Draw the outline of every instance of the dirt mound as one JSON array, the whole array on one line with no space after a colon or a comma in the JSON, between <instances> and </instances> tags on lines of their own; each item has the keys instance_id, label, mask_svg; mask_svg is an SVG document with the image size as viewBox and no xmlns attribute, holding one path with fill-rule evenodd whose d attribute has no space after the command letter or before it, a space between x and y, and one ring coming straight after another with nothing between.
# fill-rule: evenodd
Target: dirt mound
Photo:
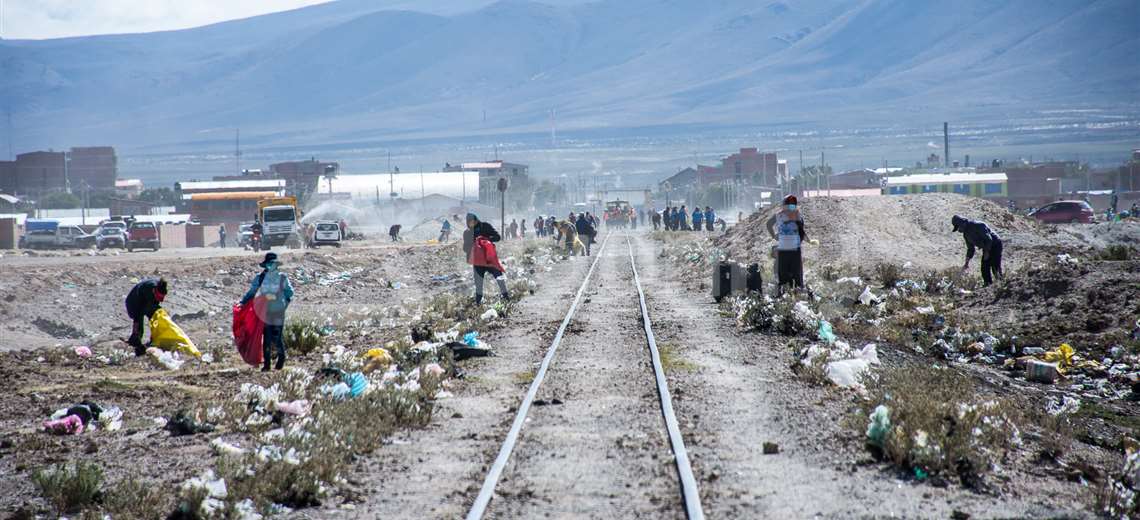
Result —
<instances>
[{"instance_id":1,"label":"dirt mound","mask_svg":"<svg viewBox=\"0 0 1140 520\"><path fill-rule=\"evenodd\" d=\"M819 246L805 246L805 268L826 264L869 267L879 263L912 264L915 268L940 269L962 264L965 248L962 235L952 232L951 217L955 214L989 223L1003 238L1007 263L1018 264L1025 260L1025 251L1043 249L1052 250L1059 246L1057 237L1047 237L1043 228L1028 218L1013 214L998 204L978 198L954 194L924 194L874 197L826 197L806 200L801 206L808 237L819 241ZM774 242L763 227L778 208L770 208L751 215L728 231L717 243L734 260L752 262L768 258ZM1077 238L1066 234L1071 248L1082 242Z\"/></svg>"},{"instance_id":2,"label":"dirt mound","mask_svg":"<svg viewBox=\"0 0 1140 520\"><path fill-rule=\"evenodd\" d=\"M1063 342L1068 342L1093 359L1101 360L1109 348L1122 342L1140 315L1140 261L1092 262L1071 262L1056 261L1029 267L1008 277L1004 282L970 296L960 310L979 323L985 323L1004 334L1019 336L1026 346L1039 346L1051 349Z\"/></svg>"}]
</instances>

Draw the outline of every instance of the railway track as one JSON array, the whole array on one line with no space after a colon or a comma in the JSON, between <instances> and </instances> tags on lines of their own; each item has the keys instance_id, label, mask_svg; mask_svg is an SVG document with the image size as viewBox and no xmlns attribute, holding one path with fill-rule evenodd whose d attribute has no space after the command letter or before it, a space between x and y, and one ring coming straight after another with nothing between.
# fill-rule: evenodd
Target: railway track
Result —
<instances>
[{"instance_id":1,"label":"railway track","mask_svg":"<svg viewBox=\"0 0 1140 520\"><path fill-rule=\"evenodd\" d=\"M704 519L698 488L674 411L670 393L653 331L652 324L636 263L633 244L627 235L625 239L632 285L636 290L637 328L642 332L640 341L652 367L652 377L649 382L653 384L661 420L657 427L664 428L676 471L677 483L674 489L678 496L685 516L691 520ZM487 513L503 475L520 440L524 426L548 373L555 364L556 355L571 324L577 320L576 316L598 268L615 234L610 231L597 248L590 266L554 336L518 408L509 430L466 517L470 520L482 519ZM512 468L517 473L526 474L525 464L519 463ZM616 288L607 285L606 291L612 293ZM574 442L573 439L559 439L565 442Z\"/></svg>"}]
</instances>

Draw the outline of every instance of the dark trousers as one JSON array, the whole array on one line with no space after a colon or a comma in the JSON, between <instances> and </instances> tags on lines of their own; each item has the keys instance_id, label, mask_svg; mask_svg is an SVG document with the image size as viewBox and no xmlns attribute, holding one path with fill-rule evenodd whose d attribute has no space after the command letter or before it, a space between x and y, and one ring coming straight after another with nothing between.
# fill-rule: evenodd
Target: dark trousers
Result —
<instances>
[{"instance_id":1,"label":"dark trousers","mask_svg":"<svg viewBox=\"0 0 1140 520\"><path fill-rule=\"evenodd\" d=\"M135 355L140 356L145 353L145 348L142 343L141 340L144 328L144 319L140 316L138 317L132 317L132 331L127 344L134 347Z\"/></svg>"},{"instance_id":2,"label":"dark trousers","mask_svg":"<svg viewBox=\"0 0 1140 520\"><path fill-rule=\"evenodd\" d=\"M286 357L285 346L283 338L283 325L271 325L265 324L263 331L263 350L264 368L269 369L271 358L271 353L274 347L276 348L277 356L276 368L279 370L283 368Z\"/></svg>"},{"instance_id":3,"label":"dark trousers","mask_svg":"<svg viewBox=\"0 0 1140 520\"><path fill-rule=\"evenodd\" d=\"M1002 258L1003 244L1000 239L995 239L992 244L988 258L983 258L981 264L981 268L984 285L988 286L992 284L992 275L996 275L999 280L1003 278L1003 274L1001 264Z\"/></svg>"},{"instance_id":4,"label":"dark trousers","mask_svg":"<svg viewBox=\"0 0 1140 520\"><path fill-rule=\"evenodd\" d=\"M777 253L778 275L779 286L781 290L786 286L792 286L798 288L804 287L803 276L802 256L800 249L788 251L778 250Z\"/></svg>"}]
</instances>

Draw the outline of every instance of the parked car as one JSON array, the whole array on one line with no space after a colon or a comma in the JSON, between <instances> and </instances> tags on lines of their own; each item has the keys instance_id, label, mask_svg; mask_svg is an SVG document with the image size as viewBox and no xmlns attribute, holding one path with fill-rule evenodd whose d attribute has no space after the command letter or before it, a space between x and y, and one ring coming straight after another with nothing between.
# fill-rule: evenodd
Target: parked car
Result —
<instances>
[{"instance_id":1,"label":"parked car","mask_svg":"<svg viewBox=\"0 0 1140 520\"><path fill-rule=\"evenodd\" d=\"M328 245L340 247L342 238L339 226L336 221L319 221L315 223L313 234L309 239L309 247L317 247L323 245Z\"/></svg>"},{"instance_id":2,"label":"parked car","mask_svg":"<svg viewBox=\"0 0 1140 520\"><path fill-rule=\"evenodd\" d=\"M126 247L129 252L137 248L148 248L158 252L160 246L160 241L157 228L154 223L135 221L130 226L127 237Z\"/></svg>"},{"instance_id":3,"label":"parked car","mask_svg":"<svg viewBox=\"0 0 1140 520\"><path fill-rule=\"evenodd\" d=\"M104 226L99 229L96 235L96 247L100 250L108 248L125 248L127 241L127 235L123 227L115 226L108 227Z\"/></svg>"},{"instance_id":4,"label":"parked car","mask_svg":"<svg viewBox=\"0 0 1140 520\"><path fill-rule=\"evenodd\" d=\"M1092 223L1094 219L1094 212L1092 207L1086 202L1078 200L1061 201L1048 204L1040 208L1028 215L1043 223Z\"/></svg>"},{"instance_id":5,"label":"parked car","mask_svg":"<svg viewBox=\"0 0 1140 520\"><path fill-rule=\"evenodd\" d=\"M252 241L252 229L253 222L243 223L239 225L239 247L246 248L250 248Z\"/></svg>"},{"instance_id":6,"label":"parked car","mask_svg":"<svg viewBox=\"0 0 1140 520\"><path fill-rule=\"evenodd\" d=\"M22 247L33 249L89 248L95 247L96 236L86 233L80 226L70 225L61 225L58 220L46 219L27 219L25 227L26 233L22 238Z\"/></svg>"}]
</instances>

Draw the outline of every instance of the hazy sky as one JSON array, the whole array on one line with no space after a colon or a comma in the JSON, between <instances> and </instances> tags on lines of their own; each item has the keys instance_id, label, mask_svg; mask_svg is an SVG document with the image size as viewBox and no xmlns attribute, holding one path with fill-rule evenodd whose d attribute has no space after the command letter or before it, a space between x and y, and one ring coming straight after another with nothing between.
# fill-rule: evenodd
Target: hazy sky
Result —
<instances>
[{"instance_id":1,"label":"hazy sky","mask_svg":"<svg viewBox=\"0 0 1140 520\"><path fill-rule=\"evenodd\" d=\"M186 28L327 2L329 0L0 0L0 36L10 39L33 38L49 38L97 34L143 32Z\"/></svg>"}]
</instances>

